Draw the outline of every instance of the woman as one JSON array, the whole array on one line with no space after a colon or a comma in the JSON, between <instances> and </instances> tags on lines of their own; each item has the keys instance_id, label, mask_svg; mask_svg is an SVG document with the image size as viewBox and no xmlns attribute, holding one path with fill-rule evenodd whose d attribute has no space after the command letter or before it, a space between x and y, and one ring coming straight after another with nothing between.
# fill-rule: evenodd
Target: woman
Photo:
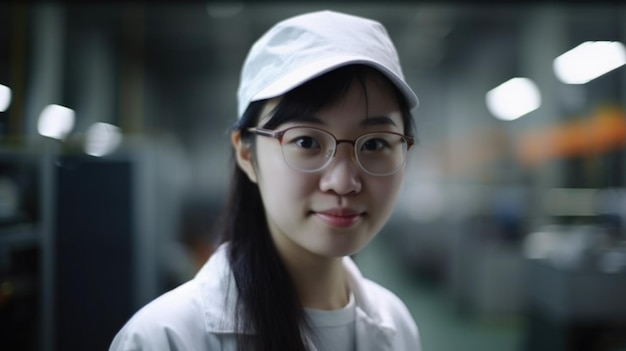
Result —
<instances>
[{"instance_id":1,"label":"woman","mask_svg":"<svg viewBox=\"0 0 626 351\"><path fill-rule=\"evenodd\" d=\"M376 21L329 11L322 11L294 17L277 24L253 45L244 63L238 95L239 118L230 135L236 160L231 191L224 218L223 243L193 280L163 295L136 313L113 340L112 350L420 350L417 328L406 307L393 293L363 277L348 256L357 252L373 238L390 216L402 182L407 153L413 142L410 109L417 105L417 99L404 80L395 49L383 27Z\"/></svg>"}]
</instances>

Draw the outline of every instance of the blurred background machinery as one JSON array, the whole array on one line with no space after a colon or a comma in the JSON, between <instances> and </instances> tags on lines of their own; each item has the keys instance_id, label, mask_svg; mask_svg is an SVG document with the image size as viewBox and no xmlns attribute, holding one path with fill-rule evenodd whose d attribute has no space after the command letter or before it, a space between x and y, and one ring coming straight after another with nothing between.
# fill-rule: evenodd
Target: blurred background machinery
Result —
<instances>
[{"instance_id":1,"label":"blurred background machinery","mask_svg":"<svg viewBox=\"0 0 626 351\"><path fill-rule=\"evenodd\" d=\"M406 301L420 327L425 350L578 350L611 351L626 349L626 153L626 6L606 3L492 4L343 2L336 4L296 3L193 2L71 4L60 2L25 4L14 2L0 3L0 349L65 350L105 349L116 331L142 304L191 277L212 250L231 165L227 129L236 120L235 95L241 64L251 43L276 21L302 12L330 8L377 19L386 26L398 48L407 79L421 100L416 111L418 145L411 153L403 191L391 221L366 250L354 256L367 275L386 284Z\"/></svg>"}]
</instances>

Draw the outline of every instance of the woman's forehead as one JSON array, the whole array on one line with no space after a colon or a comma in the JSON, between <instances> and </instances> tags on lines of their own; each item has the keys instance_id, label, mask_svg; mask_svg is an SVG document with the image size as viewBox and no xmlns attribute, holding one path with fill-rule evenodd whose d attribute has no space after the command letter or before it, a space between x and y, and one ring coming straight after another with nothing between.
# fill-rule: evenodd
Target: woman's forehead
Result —
<instances>
[{"instance_id":1,"label":"woman's forehead","mask_svg":"<svg viewBox=\"0 0 626 351\"><path fill-rule=\"evenodd\" d=\"M331 113L335 111L342 113L355 113L361 115L363 118L373 116L385 115L394 111L399 111L400 107L392 87L386 84L383 80L369 78L364 81L353 81L346 94L336 101L320 111L320 113Z\"/></svg>"},{"instance_id":2,"label":"woman's forehead","mask_svg":"<svg viewBox=\"0 0 626 351\"><path fill-rule=\"evenodd\" d=\"M326 106L319 108L307 108L307 101L301 101L302 106L295 108L291 105L289 110L305 111L306 115L290 116L281 116L281 124L304 122L318 124L331 124L338 120L352 121L361 126L367 126L372 125L381 120L389 120L393 123L385 123L402 127L403 123L403 118L397 95L392 84L379 73L374 75L373 70L362 79L354 79L344 93ZM259 125L264 125L274 117L275 112L281 109L280 105L284 98L283 96L270 99L265 103L259 116ZM311 97L309 106L316 106L315 97ZM284 101L288 104L298 104L294 101Z\"/></svg>"}]
</instances>

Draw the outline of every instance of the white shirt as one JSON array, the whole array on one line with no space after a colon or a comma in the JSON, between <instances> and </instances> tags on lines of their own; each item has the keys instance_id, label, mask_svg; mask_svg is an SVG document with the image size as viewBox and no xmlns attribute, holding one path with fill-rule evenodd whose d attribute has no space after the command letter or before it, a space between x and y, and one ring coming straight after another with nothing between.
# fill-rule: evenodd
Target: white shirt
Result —
<instances>
[{"instance_id":1,"label":"white shirt","mask_svg":"<svg viewBox=\"0 0 626 351\"><path fill-rule=\"evenodd\" d=\"M355 327L356 315L356 305L354 301L354 295L350 293L349 303L344 307L337 310L322 310L305 308L305 312L313 330L313 335L309 336L311 341L319 351L352 351L356 350L355 345L356 331Z\"/></svg>"},{"instance_id":2,"label":"white shirt","mask_svg":"<svg viewBox=\"0 0 626 351\"><path fill-rule=\"evenodd\" d=\"M236 288L228 260L226 243L219 248L192 280L162 295L139 310L116 335L108 351L130 351L134 350L167 351L181 350L198 351L236 351L235 314ZM360 351L420 351L420 346L418 329L406 307L393 293L379 285L363 277L351 258L346 257L342 260L349 280L350 288L354 296L355 312L354 328L355 332L355 350ZM312 340L309 340L309 350L319 351Z\"/></svg>"}]
</instances>

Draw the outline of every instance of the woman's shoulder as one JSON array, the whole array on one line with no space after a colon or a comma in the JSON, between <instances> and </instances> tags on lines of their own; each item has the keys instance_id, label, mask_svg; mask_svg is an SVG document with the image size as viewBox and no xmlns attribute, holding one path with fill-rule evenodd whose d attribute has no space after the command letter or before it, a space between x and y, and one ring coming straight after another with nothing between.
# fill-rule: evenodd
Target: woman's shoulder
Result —
<instances>
[{"instance_id":1,"label":"woman's shoulder","mask_svg":"<svg viewBox=\"0 0 626 351\"><path fill-rule=\"evenodd\" d=\"M193 350L197 348L198 339L202 340L206 338L201 302L197 284L192 280L160 296L143 307L132 316L115 337L109 350L141 350L145 349L156 350L181 350L186 349Z\"/></svg>"},{"instance_id":2,"label":"woman's shoulder","mask_svg":"<svg viewBox=\"0 0 626 351\"><path fill-rule=\"evenodd\" d=\"M187 323L202 320L202 305L201 296L197 281L191 280L170 291L167 292L153 300L136 312L129 322L155 324L161 323L167 320L169 325L173 321L180 323Z\"/></svg>"},{"instance_id":3,"label":"woman's shoulder","mask_svg":"<svg viewBox=\"0 0 626 351\"><path fill-rule=\"evenodd\" d=\"M134 314L117 334L109 350L142 350L146 349L155 350L212 350L219 340L219 335L213 331L220 331L214 326L227 324L223 322L225 305L229 284L228 268L225 262L224 252L220 249L205 265L198 273L195 278L158 297L144 306Z\"/></svg>"}]
</instances>

